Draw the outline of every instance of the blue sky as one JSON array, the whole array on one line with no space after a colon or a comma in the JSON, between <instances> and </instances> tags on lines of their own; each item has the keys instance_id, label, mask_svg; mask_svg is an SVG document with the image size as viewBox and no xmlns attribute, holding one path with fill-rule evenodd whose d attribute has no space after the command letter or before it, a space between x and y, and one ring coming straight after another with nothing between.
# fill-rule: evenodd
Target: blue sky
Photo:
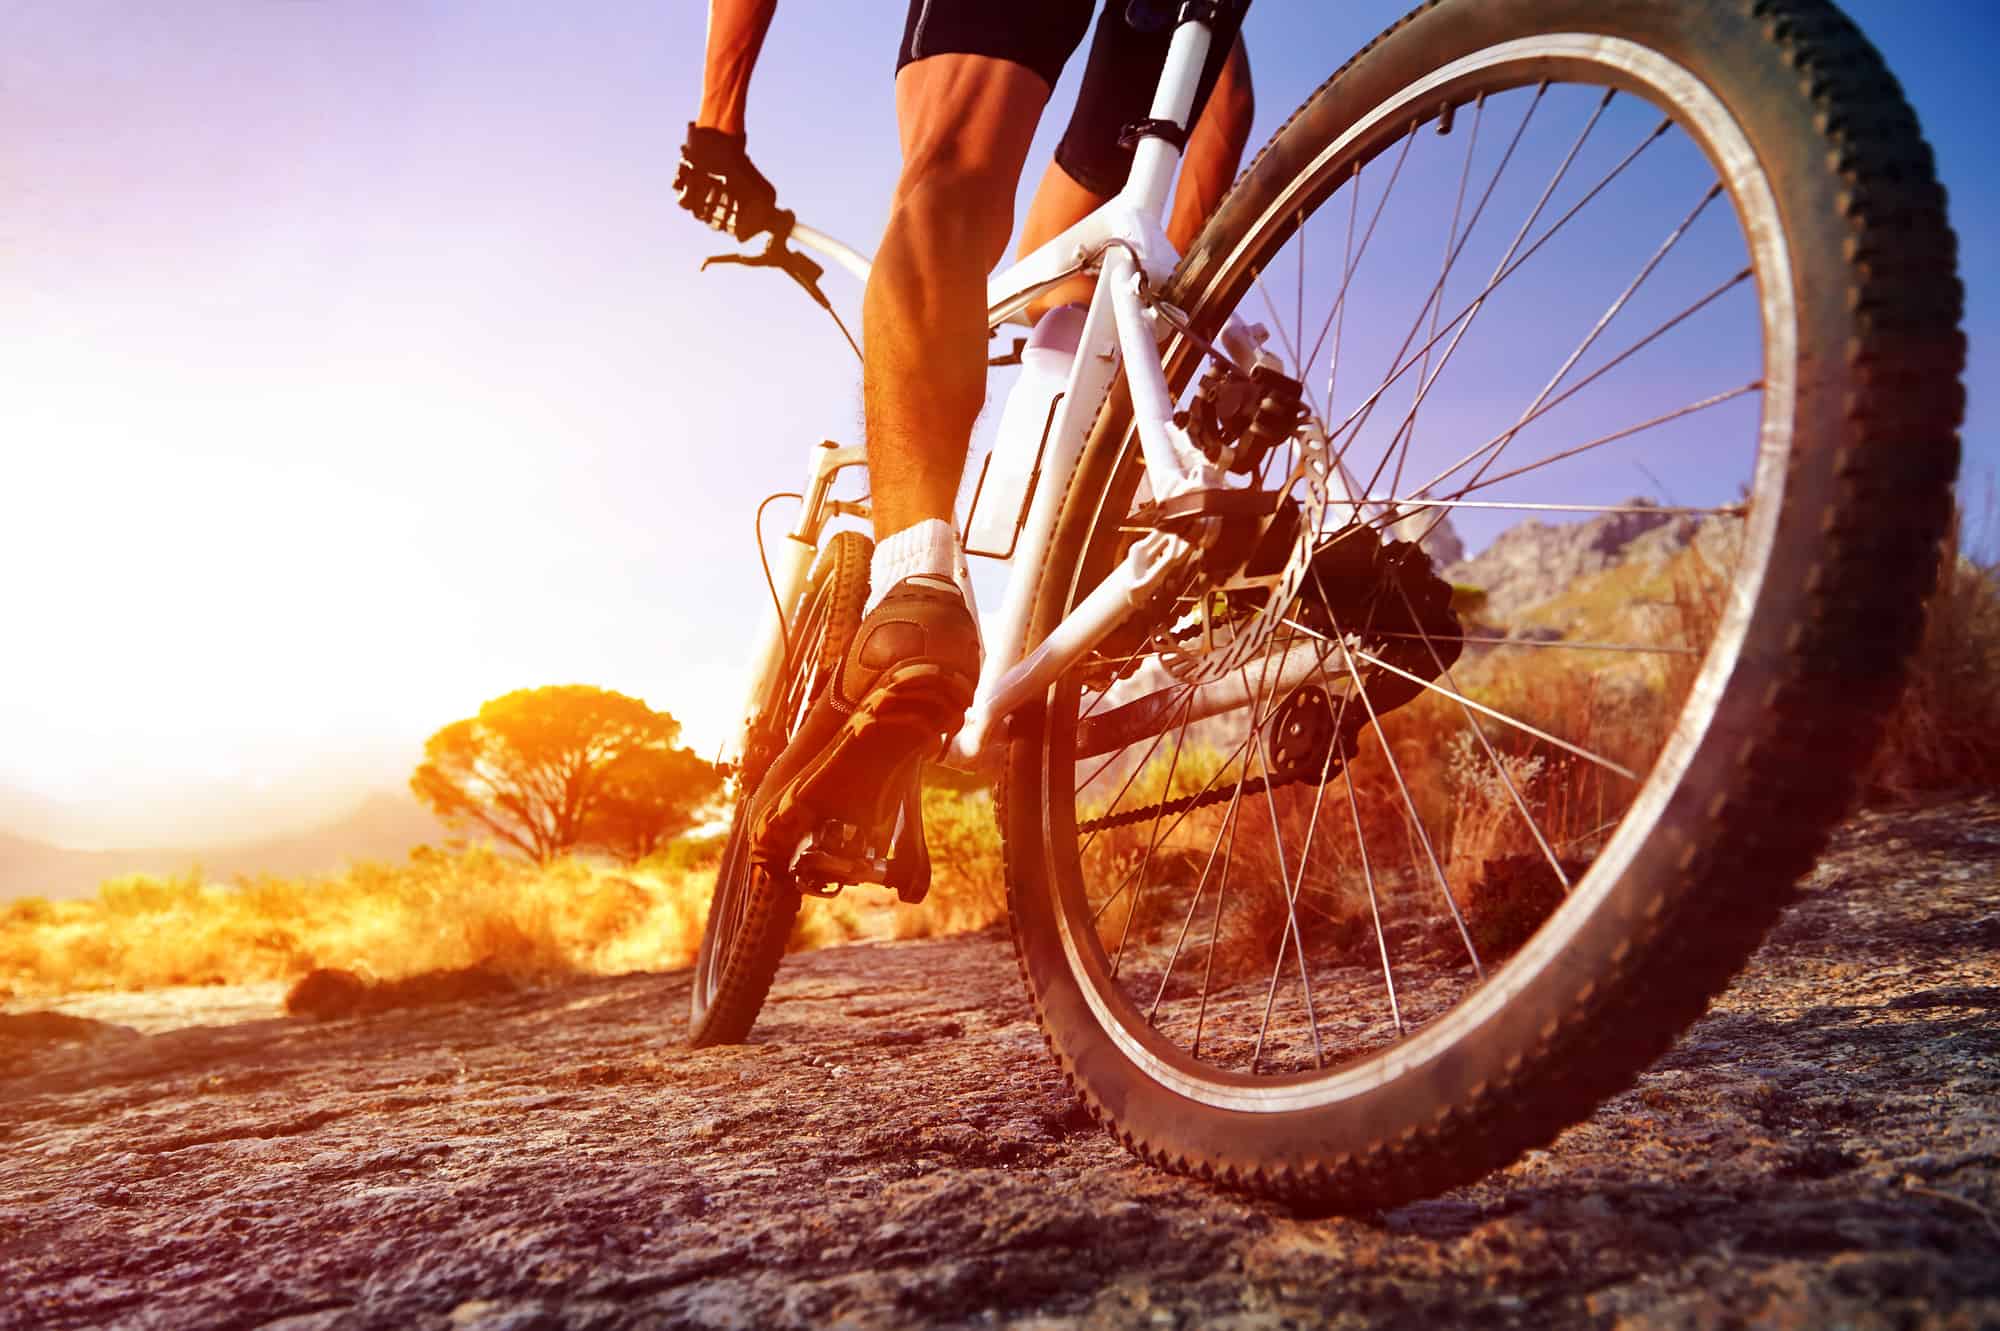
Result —
<instances>
[{"instance_id":1,"label":"blue sky","mask_svg":"<svg viewBox=\"0 0 2000 1331\"><path fill-rule=\"evenodd\" d=\"M762 495L795 485L806 449L819 438L859 439L854 362L827 320L770 273L695 271L719 241L674 208L669 182L698 85L704 7L694 0L554 6L529 0L184 0L0 0L0 173L10 184L0 215L0 539L10 688L0 692L0 784L97 801L117 832L151 832L136 812L162 792L400 778L428 731L514 686L583 680L638 694L680 716L703 748L725 730L762 588L748 526ZM790 0L781 7L751 103L750 149L788 204L825 230L872 248L896 169L891 74L903 10L885 0ZM1961 239L1972 349L1968 460L1976 477L2000 461L1992 420L1997 175L1983 106L2000 20L1990 5L1862 1L1849 7L1901 76L1937 151ZM1259 95L1254 145L1404 3L1259 0L1246 30ZM1075 68L1046 116L1031 180L1061 127ZM850 312L859 292L835 274L828 290Z\"/></svg>"}]
</instances>

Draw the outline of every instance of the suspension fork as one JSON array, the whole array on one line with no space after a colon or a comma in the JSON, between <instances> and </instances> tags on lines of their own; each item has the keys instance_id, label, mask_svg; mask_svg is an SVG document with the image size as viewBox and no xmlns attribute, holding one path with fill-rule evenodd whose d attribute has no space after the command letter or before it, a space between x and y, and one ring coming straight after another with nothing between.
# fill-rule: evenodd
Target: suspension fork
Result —
<instances>
[{"instance_id":1,"label":"suspension fork","mask_svg":"<svg viewBox=\"0 0 2000 1331\"><path fill-rule=\"evenodd\" d=\"M826 523L835 516L869 517L867 505L831 498L835 478L847 468L865 465L864 449L825 441L815 445L809 454L809 473L797 519L768 559L775 602L764 607L758 628L750 678L732 748L725 751L725 761L740 761L786 661L786 625L794 621Z\"/></svg>"}]
</instances>

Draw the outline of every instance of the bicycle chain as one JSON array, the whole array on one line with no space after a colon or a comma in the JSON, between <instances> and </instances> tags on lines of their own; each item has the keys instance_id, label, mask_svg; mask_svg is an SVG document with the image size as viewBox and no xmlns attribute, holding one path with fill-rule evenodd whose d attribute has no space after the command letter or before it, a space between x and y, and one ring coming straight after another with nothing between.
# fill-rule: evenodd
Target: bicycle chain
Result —
<instances>
[{"instance_id":1,"label":"bicycle chain","mask_svg":"<svg viewBox=\"0 0 2000 1331\"><path fill-rule=\"evenodd\" d=\"M1102 829L1128 826L1155 816L1178 815L1235 798L1239 787L1233 786L1226 789L1219 788L1080 822L1077 827L1078 833L1093 833ZM1243 795L1252 796L1306 781L1308 774L1294 774L1274 781L1268 776L1259 776L1242 783L1240 790ZM1327 772L1329 779L1339 768L1335 767Z\"/></svg>"},{"instance_id":2,"label":"bicycle chain","mask_svg":"<svg viewBox=\"0 0 2000 1331\"><path fill-rule=\"evenodd\" d=\"M1272 738L1259 744L1265 773L1224 788L1206 789L1198 793L1084 821L1078 830L1088 832L1131 824L1150 817L1156 819L1170 813L1180 815L1227 800L1274 791L1316 777L1321 785L1344 768L1354 752L1359 726L1343 730L1338 717L1326 693L1313 685L1302 685L1265 721Z\"/></svg>"}]
</instances>

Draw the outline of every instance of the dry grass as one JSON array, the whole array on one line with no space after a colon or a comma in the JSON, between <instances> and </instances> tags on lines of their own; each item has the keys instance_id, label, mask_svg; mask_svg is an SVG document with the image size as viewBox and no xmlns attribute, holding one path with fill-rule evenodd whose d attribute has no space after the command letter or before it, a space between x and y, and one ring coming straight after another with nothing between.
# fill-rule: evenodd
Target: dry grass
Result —
<instances>
[{"instance_id":1,"label":"dry grass","mask_svg":"<svg viewBox=\"0 0 2000 1331\"><path fill-rule=\"evenodd\" d=\"M1573 878L1634 792L1632 783L1520 731L1483 721L1476 732L1455 703L1427 693L1385 719L1386 740L1370 730L1344 776L1243 802L1231 836L1224 804L1197 811L1158 837L1149 822L1100 832L1084 850L1084 872L1102 909L1097 928L1107 949L1210 917L1187 912L1215 845L1228 848L1230 904L1216 949L1224 966L1247 971L1269 968L1294 921L1318 952L1371 946L1367 879L1386 897L1422 898L1441 921L1446 913L1429 855L1434 852L1459 911L1501 951L1520 937L1523 918L1553 908L1547 857L1528 830L1526 811ZM485 850L421 850L403 865L364 864L325 879L211 885L197 877L115 879L86 901L19 900L0 907L0 995L287 979L327 966L379 981L479 965L517 978L678 968L691 962L705 918L719 844L687 840L630 869L567 860L541 869ZM2000 783L2000 578L1959 549L1955 531L1909 686L1870 774L1876 796L1909 800L1927 791ZM1469 695L1643 773L1658 753L1700 659L1696 656L1613 659L1506 648L1459 662L1452 681ZM989 793L930 789L924 800L935 874L930 899L914 909L866 888L804 907L790 945L796 950L861 939L928 937L984 928L1006 917L1003 859ZM1600 617L1570 626L1574 635L1632 636L1635 622L1660 641L1701 649L1723 608L1722 574L1693 548L1645 573L1580 589L1574 600ZM1191 794L1235 775L1226 753L1199 742L1106 778L1080 801L1079 816L1098 813L1130 775L1120 808ZM1300 846L1317 819L1313 858L1301 866L1276 848ZM1412 792L1428 851L1394 776ZM1220 874L1212 869L1203 900L1212 906ZM1364 867L1354 830L1358 821L1371 861ZM1135 908L1130 882L1150 884Z\"/></svg>"},{"instance_id":2,"label":"dry grass","mask_svg":"<svg viewBox=\"0 0 2000 1331\"><path fill-rule=\"evenodd\" d=\"M925 791L924 804L926 833L933 864L933 883L928 897L917 907L897 909L893 917L895 938L934 937L982 929L1007 918L1007 900L1002 849L991 795L984 791L957 792L933 789Z\"/></svg>"},{"instance_id":3,"label":"dry grass","mask_svg":"<svg viewBox=\"0 0 2000 1331\"><path fill-rule=\"evenodd\" d=\"M1892 716L1870 772L1869 791L1874 798L1905 802L1931 791L2000 784L2000 563L1969 555L1963 542L1965 516L1957 514L1942 549L1937 590L1930 603L1925 631L1911 664L1907 687Z\"/></svg>"},{"instance_id":4,"label":"dry grass","mask_svg":"<svg viewBox=\"0 0 2000 1331\"><path fill-rule=\"evenodd\" d=\"M614 868L571 858L540 867L482 848L447 851L423 847L402 864L361 863L338 875L306 880L261 879L229 885L206 883L198 873L164 880L136 875L104 883L94 898L69 902L27 898L0 906L0 996L294 979L320 967L348 971L371 982L477 967L519 979L671 969L691 964L705 923L719 844L693 841L672 846L636 866ZM866 938L930 936L984 927L1005 916L1005 893L989 795L932 790L925 798L936 871L931 896L920 908L901 908L855 891L835 902L807 902L792 940L794 951Z\"/></svg>"},{"instance_id":5,"label":"dry grass","mask_svg":"<svg viewBox=\"0 0 2000 1331\"><path fill-rule=\"evenodd\" d=\"M1166 819L1148 859L1151 823L1104 833L1084 858L1102 942L1111 953L1141 941L1172 943L1182 929L1206 962L1212 932L1216 973L1231 980L1269 974L1297 932L1315 957L1361 956L1375 946L1370 886L1385 918L1424 918L1450 936L1460 914L1487 956L1511 951L1562 898L1562 881L1549 866L1551 854L1574 882L1638 788L1634 782L1522 730L1470 714L1448 698L1427 692L1384 718L1381 732L1366 731L1345 771L1322 789L1309 782L1243 800L1233 820L1225 804L1197 811L1173 828ZM1481 702L1642 774L1660 751L1700 658L1506 648L1465 658L1453 669L1450 684ZM1724 602L1722 575L1691 548L1615 585L1581 589L1578 604L1597 602L1604 637L1647 640L1700 652L1712 635ZM1171 794L1187 793L1223 766L1225 754L1204 748L1180 759ZM1154 760L1118 804L1122 808L1153 802L1165 792L1164 761ZM1213 911L1224 884L1221 862L1228 862L1226 910ZM1112 798L1109 790L1080 811L1087 816Z\"/></svg>"},{"instance_id":6,"label":"dry grass","mask_svg":"<svg viewBox=\"0 0 2000 1331\"><path fill-rule=\"evenodd\" d=\"M1230 852L1229 910L1219 927L1216 965L1233 977L1268 973L1295 928L1322 958L1373 947L1368 881L1387 915L1426 914L1442 936L1454 928L1444 891L1489 961L1520 946L1584 871L1638 789L1637 783L1515 728L1468 716L1448 699L1427 693L1391 714L1316 804L1310 787L1244 803ZM1644 775L1670 734L1727 603L1727 543L1689 547L1650 567L1616 569L1570 596L1569 637L1585 640L1650 641L1682 652L1640 656L1504 648L1459 662L1451 682L1479 701ZM1870 773L1873 792L1891 798L2000 782L2000 581L1993 566L1964 556L1953 539L1944 552L1943 573L1909 686ZM1193 917L1198 946L1209 907L1188 916L1207 849L1225 838L1224 810L1194 814L1156 850L1148 881L1165 886L1128 929L1132 892L1110 898L1123 878L1086 864L1105 908L1099 923L1107 948ZM1315 817L1319 823L1310 862L1298 864L1297 851ZM1219 874L1204 887L1212 904Z\"/></svg>"},{"instance_id":7,"label":"dry grass","mask_svg":"<svg viewBox=\"0 0 2000 1331\"><path fill-rule=\"evenodd\" d=\"M359 864L340 875L314 880L262 879L231 886L204 883L197 874L165 880L134 876L105 883L93 899L58 902L29 898L0 908L0 985L24 994L291 979L318 967L338 968L375 981L479 965L529 980L565 973L609 973L686 964L705 918L708 870L643 866L615 871L573 860L538 868L481 848L448 853L424 847L402 865Z\"/></svg>"}]
</instances>

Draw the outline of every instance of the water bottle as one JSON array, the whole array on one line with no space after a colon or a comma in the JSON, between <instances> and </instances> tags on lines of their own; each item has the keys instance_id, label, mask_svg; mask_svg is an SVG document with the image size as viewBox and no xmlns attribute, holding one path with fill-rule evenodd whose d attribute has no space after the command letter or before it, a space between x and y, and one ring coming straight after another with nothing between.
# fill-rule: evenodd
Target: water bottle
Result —
<instances>
[{"instance_id":1,"label":"water bottle","mask_svg":"<svg viewBox=\"0 0 2000 1331\"><path fill-rule=\"evenodd\" d=\"M1049 310L1035 325L1022 351L1022 372L1007 398L994 444L978 488L969 522L966 547L969 552L999 556L1010 552L1030 498L1029 485L1051 418L1055 401L1068 382L1087 312L1083 304L1070 304Z\"/></svg>"}]
</instances>

